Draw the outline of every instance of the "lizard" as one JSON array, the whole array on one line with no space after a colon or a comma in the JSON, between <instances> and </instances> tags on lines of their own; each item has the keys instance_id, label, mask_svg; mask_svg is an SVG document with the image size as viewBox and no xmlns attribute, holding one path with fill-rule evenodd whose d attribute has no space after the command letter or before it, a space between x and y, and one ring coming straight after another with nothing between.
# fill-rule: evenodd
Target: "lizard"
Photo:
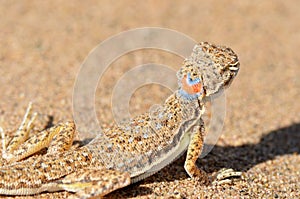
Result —
<instances>
[{"instance_id":1,"label":"lizard","mask_svg":"<svg viewBox=\"0 0 300 199\"><path fill-rule=\"evenodd\" d=\"M139 181L155 173L178 158L186 152L186 159L184 165L185 170L190 177L199 180L205 184L223 180L232 176L240 176L242 172L236 172L231 169L224 170L215 176L210 176L203 170L197 166L196 162L202 151L205 132L205 127L202 117L205 110L205 99L219 93L223 88L227 88L238 73L240 64L237 56L231 48L212 44L205 42L201 42L194 47L190 56L185 59L182 66L177 73L178 83L178 89L166 99L162 106L133 118L128 122L117 125L113 125L103 131L103 135L96 136L93 140L84 146L76 147L72 146L76 128L74 121L63 122L39 132L32 132L33 126L37 113L32 113L32 105L30 104L20 126L8 143L4 131L0 127L0 132L2 136L2 164L0 168L0 195L32 195L47 192L65 191L72 192L69 198L88 198L96 196L103 196L115 190ZM47 151L43 153L38 153L43 150Z\"/></svg>"}]
</instances>

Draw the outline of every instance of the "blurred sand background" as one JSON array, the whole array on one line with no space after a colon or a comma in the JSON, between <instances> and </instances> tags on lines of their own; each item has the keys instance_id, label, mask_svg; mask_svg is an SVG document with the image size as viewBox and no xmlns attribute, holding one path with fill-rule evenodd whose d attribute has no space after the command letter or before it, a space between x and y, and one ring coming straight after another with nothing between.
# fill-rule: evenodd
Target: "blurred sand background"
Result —
<instances>
[{"instance_id":1,"label":"blurred sand background","mask_svg":"<svg viewBox=\"0 0 300 199\"><path fill-rule=\"evenodd\" d=\"M227 92L227 115L223 133L216 147L207 157L198 160L198 165L210 173L214 172L224 167L245 171L244 179L232 184L214 187L204 186L188 177L183 168L184 156L158 173L138 183L110 194L107 198L220 198L300 198L300 79L300 58L299 54L300 40L300 4L299 0L249 1L217 1L116 1L54 1L0 1L0 114L2 126L9 132L13 131L19 124L29 101L33 101L36 110L53 118L53 124L72 119L72 95L74 83L81 64L89 52L98 44L113 35L134 28L150 26L170 28L188 35L198 41L206 41L231 47L239 56L241 64L241 71ZM111 89L120 76L132 67L151 61L170 65L175 69L179 69L182 58L155 50L133 52L117 60L105 74L97 89L96 102L99 119L105 123L110 123L112 119L110 100ZM138 90L132 99L131 111L134 115L143 112L152 104L162 102L170 93L167 89L156 86L148 86ZM66 197L69 193L62 192L53 194L43 193L39 198L58 197Z\"/></svg>"}]
</instances>

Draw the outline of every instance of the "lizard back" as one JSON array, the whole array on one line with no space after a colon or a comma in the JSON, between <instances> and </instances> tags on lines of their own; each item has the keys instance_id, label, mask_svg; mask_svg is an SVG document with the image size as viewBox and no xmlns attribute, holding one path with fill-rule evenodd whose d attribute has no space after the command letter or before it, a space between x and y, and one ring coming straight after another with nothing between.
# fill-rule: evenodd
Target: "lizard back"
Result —
<instances>
[{"instance_id":1,"label":"lizard back","mask_svg":"<svg viewBox=\"0 0 300 199\"><path fill-rule=\"evenodd\" d=\"M198 120L202 113L202 108L197 100L193 101L187 100L183 100L177 91L167 99L163 105L158 107L154 110L147 112L132 119L128 123L117 125L103 131L105 136L97 137L90 143L86 146L92 153L95 157L95 161L101 161L106 167L128 172L133 176L136 176L148 170L152 167L158 164L166 157L166 155L177 147L183 136L191 126L195 125L195 121ZM177 157L172 157L174 158L167 163L169 163Z\"/></svg>"}]
</instances>

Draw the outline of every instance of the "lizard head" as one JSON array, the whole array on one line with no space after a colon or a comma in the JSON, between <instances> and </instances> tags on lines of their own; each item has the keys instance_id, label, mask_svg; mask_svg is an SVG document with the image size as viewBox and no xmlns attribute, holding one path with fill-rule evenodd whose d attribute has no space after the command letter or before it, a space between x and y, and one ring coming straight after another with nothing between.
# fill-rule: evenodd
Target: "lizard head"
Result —
<instances>
[{"instance_id":1,"label":"lizard head","mask_svg":"<svg viewBox=\"0 0 300 199\"><path fill-rule=\"evenodd\" d=\"M224 46L219 46L207 43L208 42L201 42L195 46L192 53L190 57L186 58L182 67L177 73L178 80L179 86L179 93L183 96L188 99L194 99L208 97L219 93L221 89L228 87L234 78L237 74L239 70L239 61L237 56L231 49Z\"/></svg>"}]
</instances>

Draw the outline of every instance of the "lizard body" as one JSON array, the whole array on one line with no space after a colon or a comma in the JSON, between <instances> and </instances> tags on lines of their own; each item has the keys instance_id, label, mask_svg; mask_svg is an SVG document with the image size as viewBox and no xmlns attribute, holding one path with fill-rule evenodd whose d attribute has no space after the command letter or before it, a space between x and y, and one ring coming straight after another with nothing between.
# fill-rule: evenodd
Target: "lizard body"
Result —
<instances>
[{"instance_id":1,"label":"lizard body","mask_svg":"<svg viewBox=\"0 0 300 199\"><path fill-rule=\"evenodd\" d=\"M239 69L239 62L236 54L229 48L202 42L194 47L192 55L186 59L177 74L179 87L163 104L155 109L131 119L130 121L104 130L104 134L95 138L87 145L77 148L71 148L75 131L75 124L71 122L61 123L33 136L28 136L35 116L31 111L31 106L29 107L22 123L15 136L4 149L3 154L6 164L0 167L0 194L7 195L29 195L36 194L46 191L50 192L64 190L76 193L71 197L86 198L98 195L102 196L112 191L143 179L153 174L173 161L187 150L187 155L184 167L190 177L197 178L207 183L209 179L205 172L196 166L196 161L202 151L205 128L202 117L205 110L204 103L204 98L216 94L223 88L229 86ZM44 148L48 148L46 154L35 154ZM231 175L241 175L238 171Z\"/></svg>"}]
</instances>

